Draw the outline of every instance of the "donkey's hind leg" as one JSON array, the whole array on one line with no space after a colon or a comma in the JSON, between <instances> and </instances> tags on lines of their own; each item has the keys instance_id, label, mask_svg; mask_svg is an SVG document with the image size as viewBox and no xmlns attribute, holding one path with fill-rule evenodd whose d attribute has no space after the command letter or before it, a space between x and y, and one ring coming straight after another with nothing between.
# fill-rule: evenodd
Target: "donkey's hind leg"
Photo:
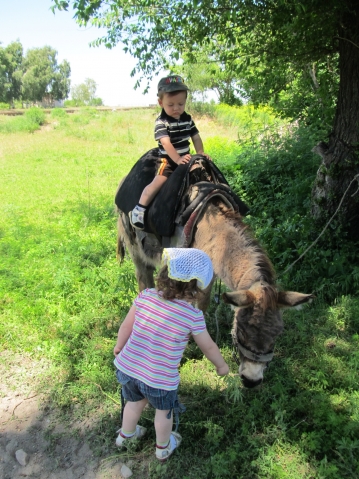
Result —
<instances>
[{"instance_id":1,"label":"donkey's hind leg","mask_svg":"<svg viewBox=\"0 0 359 479\"><path fill-rule=\"evenodd\" d=\"M124 248L125 246L134 264L136 273L136 278L138 283L139 291L148 288L154 288L154 280L153 276L155 269L155 267L147 262L146 258L136 234L130 226L128 217L125 213L121 212L118 219L118 233L117 254L119 259L122 260L124 256Z\"/></svg>"},{"instance_id":2,"label":"donkey's hind leg","mask_svg":"<svg viewBox=\"0 0 359 479\"><path fill-rule=\"evenodd\" d=\"M143 261L138 255L134 254L132 257L135 266L136 274L136 278L138 283L139 291L141 291L147 288L152 288L155 286L154 279L154 273L155 269L154 267L143 262Z\"/></svg>"}]
</instances>

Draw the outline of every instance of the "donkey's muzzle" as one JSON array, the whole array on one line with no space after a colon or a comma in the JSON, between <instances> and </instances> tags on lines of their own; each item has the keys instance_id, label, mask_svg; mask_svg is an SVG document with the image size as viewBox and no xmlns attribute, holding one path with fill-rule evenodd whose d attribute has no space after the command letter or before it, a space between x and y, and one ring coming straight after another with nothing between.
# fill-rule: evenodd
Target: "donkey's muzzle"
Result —
<instances>
[{"instance_id":1,"label":"donkey's muzzle","mask_svg":"<svg viewBox=\"0 0 359 479\"><path fill-rule=\"evenodd\" d=\"M244 387L249 388L253 388L261 384L262 383L262 379L257 380L253 381L249 379L245 376L241 375L241 377Z\"/></svg>"}]
</instances>

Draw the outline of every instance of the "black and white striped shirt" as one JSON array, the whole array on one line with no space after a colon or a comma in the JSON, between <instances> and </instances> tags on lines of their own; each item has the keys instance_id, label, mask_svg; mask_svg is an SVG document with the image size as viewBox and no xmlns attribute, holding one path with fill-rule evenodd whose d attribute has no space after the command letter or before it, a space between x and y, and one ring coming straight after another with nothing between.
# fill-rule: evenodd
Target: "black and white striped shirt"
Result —
<instances>
[{"instance_id":1,"label":"black and white striped shirt","mask_svg":"<svg viewBox=\"0 0 359 479\"><path fill-rule=\"evenodd\" d=\"M197 128L190 115L185 112L183 112L178 120L166 114L163 108L161 113L157 118L155 122L155 139L158 143L161 157L168 159L172 161L159 140L164 137L169 137L172 144L180 156L187 154L190 150L190 139L194 136L199 133Z\"/></svg>"}]
</instances>

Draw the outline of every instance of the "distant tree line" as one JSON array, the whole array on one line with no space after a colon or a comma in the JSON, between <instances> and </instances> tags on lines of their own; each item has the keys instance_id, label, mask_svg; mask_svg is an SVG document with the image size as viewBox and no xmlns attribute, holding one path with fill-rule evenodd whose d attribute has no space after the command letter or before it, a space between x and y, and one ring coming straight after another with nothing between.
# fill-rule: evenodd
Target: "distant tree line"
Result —
<instances>
[{"instance_id":1,"label":"distant tree line","mask_svg":"<svg viewBox=\"0 0 359 479\"><path fill-rule=\"evenodd\" d=\"M68 97L70 90L70 76L71 70L69 62L66 60L59 64L57 60L57 51L49 46L30 49L24 54L22 44L18 41L14 41L4 48L0 43L0 103L6 103L14 107L15 101L19 101L32 103L46 101L50 103L55 100L63 100Z\"/></svg>"},{"instance_id":2,"label":"distant tree line","mask_svg":"<svg viewBox=\"0 0 359 479\"><path fill-rule=\"evenodd\" d=\"M96 97L96 92L97 86L96 82L92 79L86 78L84 82L80 84L74 85L71 89L71 100L65 100L65 106L73 106L77 107L86 106L103 106L102 98Z\"/></svg>"}]
</instances>

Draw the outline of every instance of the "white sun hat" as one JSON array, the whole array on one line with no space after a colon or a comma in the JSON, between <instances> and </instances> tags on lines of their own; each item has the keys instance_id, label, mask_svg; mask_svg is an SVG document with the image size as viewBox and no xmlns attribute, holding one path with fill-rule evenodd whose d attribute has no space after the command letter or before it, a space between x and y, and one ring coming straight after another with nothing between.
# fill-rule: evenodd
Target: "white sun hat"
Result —
<instances>
[{"instance_id":1,"label":"white sun hat","mask_svg":"<svg viewBox=\"0 0 359 479\"><path fill-rule=\"evenodd\" d=\"M205 289L210 283L213 277L213 269L211 261L208 255L199 249L191 248L165 248L162 257L162 264L168 266L168 276L172 279L185 282L189 282L193 279L197 279L197 284L200 289Z\"/></svg>"}]
</instances>

